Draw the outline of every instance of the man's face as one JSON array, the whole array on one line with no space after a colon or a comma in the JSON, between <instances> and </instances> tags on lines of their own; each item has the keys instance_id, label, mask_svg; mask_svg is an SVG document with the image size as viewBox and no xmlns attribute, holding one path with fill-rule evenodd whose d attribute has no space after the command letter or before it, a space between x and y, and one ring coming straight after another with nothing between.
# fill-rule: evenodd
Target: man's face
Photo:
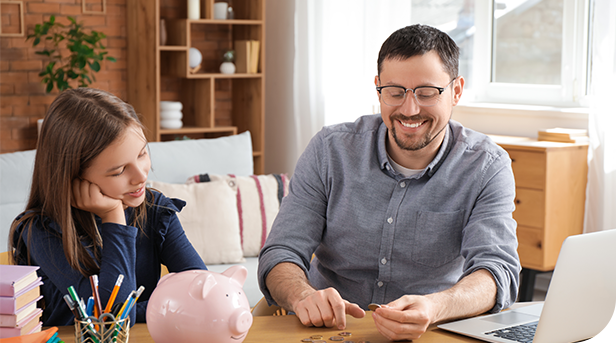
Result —
<instances>
[{"instance_id":1,"label":"man's face","mask_svg":"<svg viewBox=\"0 0 616 343\"><path fill-rule=\"evenodd\" d=\"M375 78L376 86L387 86L392 85L415 89L422 86L432 86L444 88L449 85L440 96L436 105L429 107L419 106L411 91L407 92L405 101L400 106L391 106L384 103L380 97L381 111L382 118L388 129L389 146L394 149L400 149L408 151L418 151L427 147L438 148L442 142L448 122L451 117L453 108L458 102L462 93L464 81L460 76L450 86L449 83L453 80L445 70L438 54L434 50L422 55L414 56L405 60L396 60L388 59L383 62L380 77Z\"/></svg>"}]
</instances>

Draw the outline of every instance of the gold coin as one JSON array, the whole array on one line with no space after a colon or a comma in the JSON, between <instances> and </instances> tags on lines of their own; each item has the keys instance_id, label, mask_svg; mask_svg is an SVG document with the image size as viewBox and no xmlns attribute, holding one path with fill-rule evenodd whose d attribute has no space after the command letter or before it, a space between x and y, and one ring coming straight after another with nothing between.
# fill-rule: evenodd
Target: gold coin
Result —
<instances>
[{"instance_id":1,"label":"gold coin","mask_svg":"<svg viewBox=\"0 0 616 343\"><path fill-rule=\"evenodd\" d=\"M324 337L321 335L313 335L309 338L317 340L320 340Z\"/></svg>"},{"instance_id":2,"label":"gold coin","mask_svg":"<svg viewBox=\"0 0 616 343\"><path fill-rule=\"evenodd\" d=\"M382 307L378 304L372 303L368 305L368 307L371 311L375 311L376 309Z\"/></svg>"}]
</instances>

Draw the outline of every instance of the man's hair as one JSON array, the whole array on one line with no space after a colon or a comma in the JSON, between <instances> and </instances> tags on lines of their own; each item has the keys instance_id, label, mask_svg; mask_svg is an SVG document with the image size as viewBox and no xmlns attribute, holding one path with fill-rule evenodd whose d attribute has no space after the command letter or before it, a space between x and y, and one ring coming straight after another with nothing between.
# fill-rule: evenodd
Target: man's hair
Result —
<instances>
[{"instance_id":1,"label":"man's hair","mask_svg":"<svg viewBox=\"0 0 616 343\"><path fill-rule=\"evenodd\" d=\"M450 75L452 79L458 76L459 49L453 39L443 32L433 27L419 24L415 24L400 29L391 34L382 45L378 57L378 76L382 73L383 62L388 59L399 60L404 60L417 55L422 55L433 50L437 52L443 64L445 71Z\"/></svg>"}]
</instances>

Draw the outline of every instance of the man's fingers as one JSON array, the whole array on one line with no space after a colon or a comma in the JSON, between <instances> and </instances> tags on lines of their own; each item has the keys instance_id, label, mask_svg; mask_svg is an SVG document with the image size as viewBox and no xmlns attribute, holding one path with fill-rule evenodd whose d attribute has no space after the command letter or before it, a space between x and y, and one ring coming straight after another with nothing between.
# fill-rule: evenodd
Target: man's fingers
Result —
<instances>
[{"instance_id":1,"label":"man's fingers","mask_svg":"<svg viewBox=\"0 0 616 343\"><path fill-rule=\"evenodd\" d=\"M360 307L356 304L345 301L345 312L355 318L363 318L365 315L365 311Z\"/></svg>"}]
</instances>

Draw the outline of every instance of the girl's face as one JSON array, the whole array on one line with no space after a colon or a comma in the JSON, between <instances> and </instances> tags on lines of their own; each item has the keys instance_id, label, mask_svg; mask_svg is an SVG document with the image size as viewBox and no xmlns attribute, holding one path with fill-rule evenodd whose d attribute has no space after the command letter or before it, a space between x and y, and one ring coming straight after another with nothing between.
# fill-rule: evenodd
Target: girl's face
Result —
<instances>
[{"instance_id":1,"label":"girl's face","mask_svg":"<svg viewBox=\"0 0 616 343\"><path fill-rule=\"evenodd\" d=\"M82 178L96 185L101 189L102 194L112 198L121 200L125 207L138 207L145 199L145 185L151 165L150 159L146 145L147 141L140 127L134 125L128 127L122 135L118 138L93 160L92 164L86 169Z\"/></svg>"}]
</instances>

